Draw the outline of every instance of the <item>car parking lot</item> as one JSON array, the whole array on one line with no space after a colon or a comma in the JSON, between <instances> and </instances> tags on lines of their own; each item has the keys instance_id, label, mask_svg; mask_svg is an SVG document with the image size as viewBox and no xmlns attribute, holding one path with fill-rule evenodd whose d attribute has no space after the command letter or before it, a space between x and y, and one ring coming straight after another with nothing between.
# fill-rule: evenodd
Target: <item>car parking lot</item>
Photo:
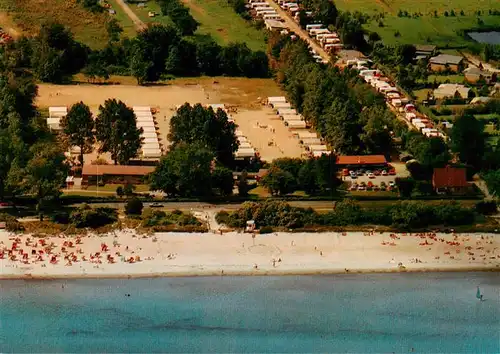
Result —
<instances>
[{"instance_id":1,"label":"car parking lot","mask_svg":"<svg viewBox=\"0 0 500 354\"><path fill-rule=\"evenodd\" d=\"M375 175L374 171L358 170L357 171L351 170L343 170L343 180L348 183L348 189L352 191L359 190L359 191L372 190L376 191L383 190L393 190L395 187L396 171L391 169L391 174L388 173L389 170L386 170L387 174L382 175L381 170L379 170Z\"/></svg>"}]
</instances>

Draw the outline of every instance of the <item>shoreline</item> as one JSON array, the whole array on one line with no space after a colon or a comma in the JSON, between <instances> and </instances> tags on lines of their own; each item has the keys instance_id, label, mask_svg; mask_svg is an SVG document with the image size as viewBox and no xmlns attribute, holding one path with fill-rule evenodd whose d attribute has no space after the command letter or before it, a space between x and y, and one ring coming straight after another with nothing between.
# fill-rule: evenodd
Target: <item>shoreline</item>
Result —
<instances>
[{"instance_id":1,"label":"shoreline","mask_svg":"<svg viewBox=\"0 0 500 354\"><path fill-rule=\"evenodd\" d=\"M140 235L131 229L103 235L65 236L37 238L32 235L19 235L0 231L0 280L18 279L31 280L64 279L114 279L172 277L241 276L279 276L380 273L465 272L500 272L500 236L493 234L449 234L419 233L415 234L379 232L277 233L258 235L232 232L221 235L213 233L157 233L153 235Z\"/></svg>"},{"instance_id":2,"label":"shoreline","mask_svg":"<svg viewBox=\"0 0 500 354\"><path fill-rule=\"evenodd\" d=\"M225 277L268 276L320 276L344 274L346 275L357 274L393 274L416 273L458 273L477 272L500 273L500 267L484 267L482 266L472 267L464 268L459 267L423 268L407 268L403 270L391 268L367 269L351 269L347 272L343 269L327 269L305 270L269 270L257 271L225 270L223 275L220 271L212 270L193 272L184 271L174 272L142 273L130 274L115 273L103 274L65 274L43 275L33 275L29 274L19 275L15 274L5 275L0 275L0 281L11 280L39 281L42 280L68 280L91 279L142 279L191 277Z\"/></svg>"}]
</instances>

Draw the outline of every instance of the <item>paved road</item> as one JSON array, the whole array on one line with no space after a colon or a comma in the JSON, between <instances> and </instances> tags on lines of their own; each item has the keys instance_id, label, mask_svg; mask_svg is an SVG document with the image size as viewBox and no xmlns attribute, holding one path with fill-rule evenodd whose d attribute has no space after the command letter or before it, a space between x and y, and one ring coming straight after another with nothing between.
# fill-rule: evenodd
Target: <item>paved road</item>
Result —
<instances>
[{"instance_id":1,"label":"paved road","mask_svg":"<svg viewBox=\"0 0 500 354\"><path fill-rule=\"evenodd\" d=\"M500 69L498 69L494 67L490 64L486 63L482 61L470 54L469 53L461 52L461 53L469 62L478 67L481 64L483 68L491 72L493 72L500 73Z\"/></svg>"},{"instance_id":2,"label":"paved road","mask_svg":"<svg viewBox=\"0 0 500 354\"><path fill-rule=\"evenodd\" d=\"M141 30L146 28L147 27L145 23L136 15L124 1L125 0L116 0L116 2L133 22L135 25L137 30Z\"/></svg>"},{"instance_id":3,"label":"paved road","mask_svg":"<svg viewBox=\"0 0 500 354\"><path fill-rule=\"evenodd\" d=\"M271 7L274 8L284 21L286 26L297 35L308 42L315 51L324 59L329 62L331 61L330 55L319 45L309 36L307 32L300 27L287 12L282 9L278 4L271 0L267 0Z\"/></svg>"}]
</instances>

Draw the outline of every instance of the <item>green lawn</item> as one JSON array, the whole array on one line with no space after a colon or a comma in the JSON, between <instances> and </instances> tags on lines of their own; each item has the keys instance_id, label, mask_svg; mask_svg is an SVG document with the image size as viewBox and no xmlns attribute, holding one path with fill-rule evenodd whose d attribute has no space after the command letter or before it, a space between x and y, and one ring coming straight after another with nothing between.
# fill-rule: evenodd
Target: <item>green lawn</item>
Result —
<instances>
[{"instance_id":1,"label":"green lawn","mask_svg":"<svg viewBox=\"0 0 500 354\"><path fill-rule=\"evenodd\" d=\"M127 14L125 13L119 5L117 5L116 0L108 0L109 4L113 7L111 8L116 11L116 15L111 15L119 22L122 27L124 31L121 36L123 36L131 38L135 36L136 34L136 29L134 24Z\"/></svg>"},{"instance_id":2,"label":"green lawn","mask_svg":"<svg viewBox=\"0 0 500 354\"><path fill-rule=\"evenodd\" d=\"M226 0L184 0L185 5L189 7L191 14L200 24L197 34L210 34L219 44L227 44L231 42L244 42L253 50L265 50L265 35L264 31L258 30L238 15L234 11L228 4Z\"/></svg>"},{"instance_id":3,"label":"green lawn","mask_svg":"<svg viewBox=\"0 0 500 354\"><path fill-rule=\"evenodd\" d=\"M382 21L385 27L378 27L378 21L372 21L365 26L368 30L377 32L383 39L384 43L392 45L405 43L412 44L432 44L440 46L461 46L471 42L456 34L457 30L469 29L478 26L476 10L483 11L481 18L485 25L492 26L500 26L500 16L488 16L488 10L493 9L500 10L500 1L494 0L471 1L467 0L425 0L421 1L407 0L336 0L335 3L340 10L351 11L358 11L372 15L379 13L384 13L385 17ZM422 15L418 18L401 18L397 16L399 10L409 12L411 16L414 12ZM445 17L443 12L455 10L456 17ZM401 32L399 37L393 36L396 31ZM434 17L434 11L438 12L438 17ZM462 9L465 16L459 16Z\"/></svg>"},{"instance_id":4,"label":"green lawn","mask_svg":"<svg viewBox=\"0 0 500 354\"><path fill-rule=\"evenodd\" d=\"M461 84L464 82L464 78L465 79L463 75L429 75L428 78L427 82L432 83L435 81L438 83L457 83Z\"/></svg>"}]
</instances>

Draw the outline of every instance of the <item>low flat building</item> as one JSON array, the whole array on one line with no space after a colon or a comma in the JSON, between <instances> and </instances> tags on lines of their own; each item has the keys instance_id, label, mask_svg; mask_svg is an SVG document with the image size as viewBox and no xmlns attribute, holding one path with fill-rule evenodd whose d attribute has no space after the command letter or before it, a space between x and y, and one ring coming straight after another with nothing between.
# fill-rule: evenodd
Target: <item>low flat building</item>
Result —
<instances>
[{"instance_id":1,"label":"low flat building","mask_svg":"<svg viewBox=\"0 0 500 354\"><path fill-rule=\"evenodd\" d=\"M436 45L415 45L416 52L415 53L415 60L423 59L427 59L429 57L435 54L436 49Z\"/></svg>"},{"instance_id":2,"label":"low flat building","mask_svg":"<svg viewBox=\"0 0 500 354\"><path fill-rule=\"evenodd\" d=\"M287 28L285 24L283 22L275 20L269 19L264 20L267 30L272 31L279 31L286 30Z\"/></svg>"},{"instance_id":3,"label":"low flat building","mask_svg":"<svg viewBox=\"0 0 500 354\"><path fill-rule=\"evenodd\" d=\"M440 194L462 194L466 192L469 188L467 181L465 168L460 168L448 166L444 168L434 168L432 180L433 187L436 192Z\"/></svg>"},{"instance_id":4,"label":"low flat building","mask_svg":"<svg viewBox=\"0 0 500 354\"><path fill-rule=\"evenodd\" d=\"M464 76L466 81L470 83L476 83L481 80L485 80L483 81L487 84L489 84L496 79L496 74L479 68L477 67L470 67L464 70Z\"/></svg>"},{"instance_id":5,"label":"low flat building","mask_svg":"<svg viewBox=\"0 0 500 354\"><path fill-rule=\"evenodd\" d=\"M338 155L336 162L338 166L383 166L387 165L387 161L384 155L353 155L349 156L345 155Z\"/></svg>"},{"instance_id":6,"label":"low flat building","mask_svg":"<svg viewBox=\"0 0 500 354\"><path fill-rule=\"evenodd\" d=\"M440 54L436 56L429 59L429 66L432 71L438 72L445 71L449 70L455 72L459 72L463 70L463 65L464 59L462 56L458 56L445 54Z\"/></svg>"},{"instance_id":7,"label":"low flat building","mask_svg":"<svg viewBox=\"0 0 500 354\"><path fill-rule=\"evenodd\" d=\"M433 93L435 99L440 99L457 97L457 94L461 98L465 99L468 98L469 92L471 90L463 85L457 84L440 84L439 86Z\"/></svg>"},{"instance_id":8,"label":"low flat building","mask_svg":"<svg viewBox=\"0 0 500 354\"><path fill-rule=\"evenodd\" d=\"M82 185L83 187L91 185L111 183L109 184L123 184L125 183L138 184L143 182L143 178L154 171L156 167L148 166L115 165L84 165L82 171Z\"/></svg>"}]
</instances>

